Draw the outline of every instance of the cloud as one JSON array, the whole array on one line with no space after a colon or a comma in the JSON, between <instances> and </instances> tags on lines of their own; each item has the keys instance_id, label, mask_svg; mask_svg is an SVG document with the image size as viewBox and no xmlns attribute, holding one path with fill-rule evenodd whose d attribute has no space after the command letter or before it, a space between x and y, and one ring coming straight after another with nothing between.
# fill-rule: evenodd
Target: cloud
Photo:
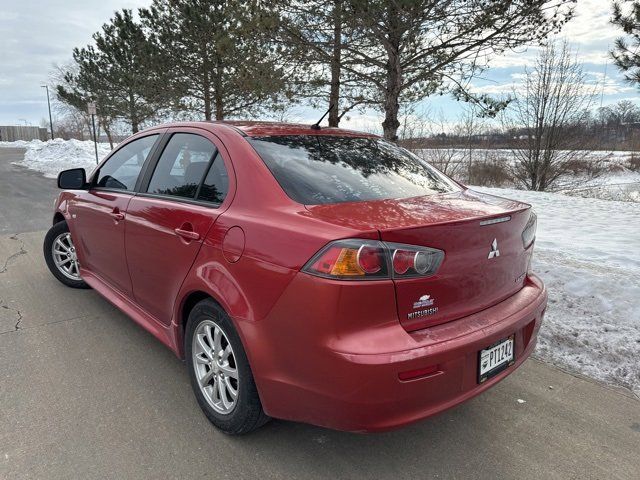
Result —
<instances>
[{"instance_id":1,"label":"cloud","mask_svg":"<svg viewBox=\"0 0 640 480\"><path fill-rule=\"evenodd\" d=\"M27 118L34 123L47 114L46 96L40 85L48 79L54 65L67 63L71 58L72 48L90 43L92 33L96 31L112 16L114 11L121 8L133 8L150 4L150 0L102 0L98 1L80 0L2 0L2 8L0 12L0 81L0 93L0 124L16 124L19 118Z\"/></svg>"}]
</instances>

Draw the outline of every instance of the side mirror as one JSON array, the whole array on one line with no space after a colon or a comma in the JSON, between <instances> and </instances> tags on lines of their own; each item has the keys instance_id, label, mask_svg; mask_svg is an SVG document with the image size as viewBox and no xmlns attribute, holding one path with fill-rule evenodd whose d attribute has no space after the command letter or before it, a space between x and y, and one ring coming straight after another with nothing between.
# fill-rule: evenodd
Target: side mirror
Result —
<instances>
[{"instance_id":1,"label":"side mirror","mask_svg":"<svg viewBox=\"0 0 640 480\"><path fill-rule=\"evenodd\" d=\"M86 178L86 174L84 168L75 168L73 169L65 170L59 173L57 181L58 188L63 189L83 189L87 188Z\"/></svg>"}]
</instances>

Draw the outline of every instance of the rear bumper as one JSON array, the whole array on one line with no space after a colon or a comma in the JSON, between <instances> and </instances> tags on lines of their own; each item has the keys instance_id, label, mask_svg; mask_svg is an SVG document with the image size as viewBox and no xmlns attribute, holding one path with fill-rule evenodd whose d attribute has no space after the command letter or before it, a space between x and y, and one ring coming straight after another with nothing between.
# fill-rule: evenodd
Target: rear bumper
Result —
<instances>
[{"instance_id":1,"label":"rear bumper","mask_svg":"<svg viewBox=\"0 0 640 480\"><path fill-rule=\"evenodd\" d=\"M329 314L322 309L304 315L299 311L283 321L283 313L296 307L286 298L280 300L285 303L264 321L241 326L243 336L252 338L245 345L261 345L248 352L265 411L273 417L305 422L340 430L355 431L380 431L396 428L436 414L474 397L503 379L521 365L534 349L547 301L547 293L539 278L532 276L527 278L524 289L498 304L468 317L407 334L396 319L386 322L373 321L371 328L338 329L335 324L323 324L317 331L314 326ZM482 384L478 384L478 351L510 335L515 335L515 363ZM387 300L381 286L380 295L371 295L369 299L374 317L388 315L383 306ZM398 373L437 366L437 371L431 375L407 381L400 381ZM273 332L287 330L288 337L274 337ZM303 282L300 288L305 291L310 287Z\"/></svg>"}]
</instances>

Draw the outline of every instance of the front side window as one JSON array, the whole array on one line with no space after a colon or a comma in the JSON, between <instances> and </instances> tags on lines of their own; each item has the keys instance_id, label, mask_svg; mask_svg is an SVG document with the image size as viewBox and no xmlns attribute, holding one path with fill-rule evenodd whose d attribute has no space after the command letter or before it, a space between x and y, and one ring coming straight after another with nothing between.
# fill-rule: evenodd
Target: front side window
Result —
<instances>
[{"instance_id":1,"label":"front side window","mask_svg":"<svg viewBox=\"0 0 640 480\"><path fill-rule=\"evenodd\" d=\"M142 168L150 152L158 137L158 134L154 134L132 141L116 151L105 163L99 170L96 185L98 187L122 190L133 190Z\"/></svg>"},{"instance_id":2,"label":"front side window","mask_svg":"<svg viewBox=\"0 0 640 480\"><path fill-rule=\"evenodd\" d=\"M184 133L178 133L173 135L164 150L158 162L147 190L148 193L173 196L189 199L195 199L199 187L208 170L211 160L216 152L216 148L212 142L199 135Z\"/></svg>"},{"instance_id":3,"label":"front side window","mask_svg":"<svg viewBox=\"0 0 640 480\"><path fill-rule=\"evenodd\" d=\"M297 136L276 136L248 139L284 190L295 201L306 205L374 200L406 198L461 190L457 184L408 151L383 140L374 138L354 138L350 137L301 135Z\"/></svg>"}]
</instances>

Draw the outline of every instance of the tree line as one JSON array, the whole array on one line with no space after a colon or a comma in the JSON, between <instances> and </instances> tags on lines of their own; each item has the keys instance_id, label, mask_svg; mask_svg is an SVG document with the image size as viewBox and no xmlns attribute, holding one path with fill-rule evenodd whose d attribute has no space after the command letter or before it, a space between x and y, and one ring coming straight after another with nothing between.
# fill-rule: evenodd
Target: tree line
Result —
<instances>
[{"instance_id":1,"label":"tree line","mask_svg":"<svg viewBox=\"0 0 640 480\"><path fill-rule=\"evenodd\" d=\"M153 0L149 8L119 11L94 34L91 44L73 50L73 61L54 75L57 98L67 108L81 113L92 100L98 105L98 121L108 137L115 123L124 121L134 133L150 122L165 118L217 120L254 117L281 111L295 104L308 104L328 111L329 126L338 126L347 112L371 108L383 114L382 130L386 139L396 140L399 134L401 107L434 95L448 95L472 105L479 116L495 116L509 101L473 92L470 82L488 68L491 58L524 45L540 44L551 34L559 31L573 15L574 0Z\"/></svg>"}]
</instances>

